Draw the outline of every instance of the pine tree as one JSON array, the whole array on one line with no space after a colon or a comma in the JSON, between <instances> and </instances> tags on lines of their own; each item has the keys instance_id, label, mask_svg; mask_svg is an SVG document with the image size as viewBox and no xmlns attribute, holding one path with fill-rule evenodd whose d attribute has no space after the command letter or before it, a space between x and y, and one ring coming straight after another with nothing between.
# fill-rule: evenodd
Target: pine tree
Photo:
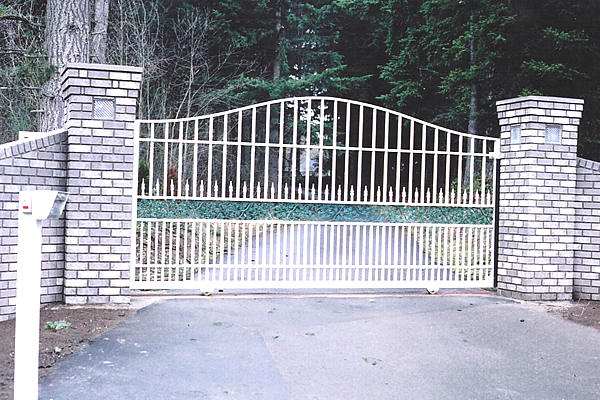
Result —
<instances>
[{"instance_id":1,"label":"pine tree","mask_svg":"<svg viewBox=\"0 0 600 400\"><path fill-rule=\"evenodd\" d=\"M514 24L514 17L504 1L484 0L391 0L389 4L389 16L388 49L391 59L382 69L382 75L394 88L382 97L388 105L416 111L419 116L456 128L479 134L492 134L491 128L482 129L481 119L489 119L495 113L494 102L490 97L495 90L501 77L497 72L506 56L505 45L509 36L509 30Z\"/></svg>"},{"instance_id":2,"label":"pine tree","mask_svg":"<svg viewBox=\"0 0 600 400\"><path fill-rule=\"evenodd\" d=\"M513 4L520 30L513 33L511 48L513 68L503 79L504 84L511 89L512 96L531 94L580 98L585 99L584 114L578 140L580 156L600 161L600 63L600 27L597 22L600 15L600 3L595 0L583 0L575 2L564 0L540 0L528 1L520 0Z\"/></svg>"}]
</instances>

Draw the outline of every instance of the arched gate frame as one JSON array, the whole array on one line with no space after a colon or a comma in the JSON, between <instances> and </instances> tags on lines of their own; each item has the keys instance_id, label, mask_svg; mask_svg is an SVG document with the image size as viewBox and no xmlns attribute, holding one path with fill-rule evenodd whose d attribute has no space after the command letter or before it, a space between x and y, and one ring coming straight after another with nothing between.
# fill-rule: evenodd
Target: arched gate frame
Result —
<instances>
[{"instance_id":1,"label":"arched gate frame","mask_svg":"<svg viewBox=\"0 0 600 400\"><path fill-rule=\"evenodd\" d=\"M131 289L199 289L206 292L219 289L340 288L441 288L492 287L494 280L494 229L498 140L454 131L383 108L355 101L326 97L285 98L201 117L165 120L138 120L135 124L136 189L134 199Z\"/></svg>"}]
</instances>

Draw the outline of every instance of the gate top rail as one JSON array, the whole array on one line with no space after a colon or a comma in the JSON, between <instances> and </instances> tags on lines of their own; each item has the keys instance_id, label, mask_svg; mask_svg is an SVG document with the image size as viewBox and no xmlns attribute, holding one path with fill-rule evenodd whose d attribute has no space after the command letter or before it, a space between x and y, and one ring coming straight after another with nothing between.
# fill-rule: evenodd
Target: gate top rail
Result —
<instances>
[{"instance_id":1,"label":"gate top rail","mask_svg":"<svg viewBox=\"0 0 600 400\"><path fill-rule=\"evenodd\" d=\"M143 161L135 172L138 183L137 198L205 200L403 205L467 207L493 207L495 203L496 159L499 139L465 133L446 128L376 105L333 97L313 97L307 96L279 99L202 116L174 119L136 120L136 157Z\"/></svg>"},{"instance_id":2,"label":"gate top rail","mask_svg":"<svg viewBox=\"0 0 600 400\"><path fill-rule=\"evenodd\" d=\"M298 97L291 97L272 100L240 107L233 109L199 116L176 118L154 119L137 119L136 122L141 124L158 123L170 123L185 122L215 118L224 116L228 114L232 114L250 110L257 108L283 103L310 101L314 102L319 101L329 101L340 102L358 106L367 107L374 110L386 113L422 124L429 127L453 134L480 139L484 139L494 141L499 141L499 138L489 137L484 135L470 134L465 132L454 130L393 110L380 106L360 101L329 96L300 96Z\"/></svg>"}]
</instances>

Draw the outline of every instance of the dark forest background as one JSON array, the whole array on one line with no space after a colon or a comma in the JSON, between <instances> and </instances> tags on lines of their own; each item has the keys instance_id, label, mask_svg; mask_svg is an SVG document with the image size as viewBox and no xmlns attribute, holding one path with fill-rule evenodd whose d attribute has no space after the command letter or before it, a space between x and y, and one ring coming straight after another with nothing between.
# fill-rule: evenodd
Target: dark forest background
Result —
<instances>
[{"instance_id":1,"label":"dark forest background","mask_svg":"<svg viewBox=\"0 0 600 400\"><path fill-rule=\"evenodd\" d=\"M495 101L525 95L541 95L582 98L585 102L580 138L579 156L600 161L600 2L593 0L314 0L299 2L281 0L0 0L0 142L15 140L19 130L47 130L61 126L60 105L53 107L51 102L59 98L54 76L66 62L97 62L144 67L144 79L140 101L139 118L174 118L200 115L275 98L302 95L331 95L373 103L454 129L489 136L498 136Z\"/></svg>"}]
</instances>

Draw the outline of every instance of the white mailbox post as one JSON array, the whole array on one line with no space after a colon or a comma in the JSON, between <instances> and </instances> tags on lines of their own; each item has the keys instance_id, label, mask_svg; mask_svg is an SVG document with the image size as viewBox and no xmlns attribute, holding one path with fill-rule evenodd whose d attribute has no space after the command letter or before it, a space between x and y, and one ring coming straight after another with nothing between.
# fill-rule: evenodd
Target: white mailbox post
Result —
<instances>
[{"instance_id":1,"label":"white mailbox post","mask_svg":"<svg viewBox=\"0 0 600 400\"><path fill-rule=\"evenodd\" d=\"M69 194L64 192L45 190L19 192L17 267L16 323L15 342L15 362L14 395L15 399L31 400L38 399L38 365L40 310L40 297L42 234L42 221L46 219L58 219L62 213Z\"/></svg>"}]
</instances>

